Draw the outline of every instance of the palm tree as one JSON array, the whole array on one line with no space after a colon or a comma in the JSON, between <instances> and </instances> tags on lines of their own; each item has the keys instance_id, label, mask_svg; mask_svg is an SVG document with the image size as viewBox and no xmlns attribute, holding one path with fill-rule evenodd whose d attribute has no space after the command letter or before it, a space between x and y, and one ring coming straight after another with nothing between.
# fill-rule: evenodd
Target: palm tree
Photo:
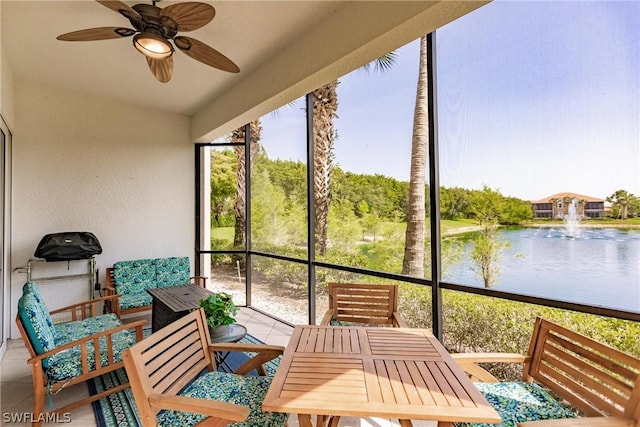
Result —
<instances>
[{"instance_id":1,"label":"palm tree","mask_svg":"<svg viewBox=\"0 0 640 427\"><path fill-rule=\"evenodd\" d=\"M314 233L316 245L316 252L318 256L324 256L327 248L327 233L328 213L331 200L331 176L334 158L333 147L337 135L334 125L334 120L337 116L338 98L336 90L339 83L337 79L312 92L313 100L313 136L314 158L314 179L313 184L315 208L315 228Z\"/></svg>"},{"instance_id":2,"label":"palm tree","mask_svg":"<svg viewBox=\"0 0 640 427\"><path fill-rule=\"evenodd\" d=\"M245 146L234 146L234 151L236 155L236 194L234 206L235 225L234 240L233 247L237 249L245 247L246 231L245 223L246 215L246 194L245 157ZM259 119L250 122L250 166L253 166L253 160L260 147L259 143L261 135L262 127ZM244 143L245 139L245 128L244 126L233 131L231 137L231 141Z\"/></svg>"},{"instance_id":3,"label":"palm tree","mask_svg":"<svg viewBox=\"0 0 640 427\"><path fill-rule=\"evenodd\" d=\"M333 167L334 154L333 150L335 141L338 136L333 122L337 116L338 103L337 88L340 83L337 79L311 92L314 100L313 113L313 136L314 158L314 178L315 226L314 233L316 245L316 254L323 257L326 253L328 213L331 200L331 178ZM375 71L385 71L391 68L396 56L396 52L391 52L369 63L365 64L362 68L367 71L373 66Z\"/></svg>"},{"instance_id":4,"label":"palm tree","mask_svg":"<svg viewBox=\"0 0 640 427\"><path fill-rule=\"evenodd\" d=\"M427 158L428 140L428 98L427 37L423 36L420 40L420 55L419 68L413 126L409 195L407 211L407 225L405 237L405 246L402 273L411 276L424 277L425 235L426 214L425 209L425 170Z\"/></svg>"}]
</instances>

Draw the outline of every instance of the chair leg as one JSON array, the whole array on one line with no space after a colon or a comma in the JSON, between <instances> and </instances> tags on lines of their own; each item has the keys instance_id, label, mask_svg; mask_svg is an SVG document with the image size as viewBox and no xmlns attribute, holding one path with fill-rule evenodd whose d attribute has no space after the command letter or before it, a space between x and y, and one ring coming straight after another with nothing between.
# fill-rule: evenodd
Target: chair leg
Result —
<instances>
[{"instance_id":1,"label":"chair leg","mask_svg":"<svg viewBox=\"0 0 640 427\"><path fill-rule=\"evenodd\" d=\"M32 417L33 417L32 427L40 427L44 407L44 403L46 391L44 375L40 363L36 363L32 365L32 375L34 391L34 400Z\"/></svg>"}]
</instances>

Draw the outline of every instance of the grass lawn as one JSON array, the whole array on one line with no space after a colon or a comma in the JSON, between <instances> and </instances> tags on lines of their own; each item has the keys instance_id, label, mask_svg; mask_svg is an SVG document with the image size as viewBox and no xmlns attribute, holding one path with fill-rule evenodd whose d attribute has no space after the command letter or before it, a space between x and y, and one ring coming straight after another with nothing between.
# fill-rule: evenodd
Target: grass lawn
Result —
<instances>
[{"instance_id":1,"label":"grass lawn","mask_svg":"<svg viewBox=\"0 0 640 427\"><path fill-rule=\"evenodd\" d=\"M234 227L211 227L211 239L225 240L233 243L234 235L234 231L235 233Z\"/></svg>"}]
</instances>

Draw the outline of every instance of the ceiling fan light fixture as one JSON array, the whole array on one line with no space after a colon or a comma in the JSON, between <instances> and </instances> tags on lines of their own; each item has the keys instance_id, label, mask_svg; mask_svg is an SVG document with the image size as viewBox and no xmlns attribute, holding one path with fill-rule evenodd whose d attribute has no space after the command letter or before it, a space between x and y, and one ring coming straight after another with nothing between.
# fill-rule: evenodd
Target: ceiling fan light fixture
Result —
<instances>
[{"instance_id":1,"label":"ceiling fan light fixture","mask_svg":"<svg viewBox=\"0 0 640 427\"><path fill-rule=\"evenodd\" d=\"M153 59L163 59L172 55L174 50L171 44L161 36L153 33L143 32L134 36L133 40L133 44L136 49L144 55Z\"/></svg>"}]
</instances>

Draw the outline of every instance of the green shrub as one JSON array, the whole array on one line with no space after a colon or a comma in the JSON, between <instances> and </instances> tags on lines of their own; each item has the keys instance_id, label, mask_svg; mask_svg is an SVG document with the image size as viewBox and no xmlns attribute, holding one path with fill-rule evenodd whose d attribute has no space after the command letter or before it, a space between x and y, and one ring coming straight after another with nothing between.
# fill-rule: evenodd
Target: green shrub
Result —
<instances>
[{"instance_id":1,"label":"green shrub","mask_svg":"<svg viewBox=\"0 0 640 427\"><path fill-rule=\"evenodd\" d=\"M528 349L535 318L539 316L597 340L640 357L640 323L612 318L483 296L462 292L442 290L443 300L443 344L450 352L510 352L526 354ZM405 284L401 284L400 313L411 327L431 328L431 288ZM493 364L488 367L494 375L503 380L515 380L521 378L521 370L519 366L504 364Z\"/></svg>"}]
</instances>

